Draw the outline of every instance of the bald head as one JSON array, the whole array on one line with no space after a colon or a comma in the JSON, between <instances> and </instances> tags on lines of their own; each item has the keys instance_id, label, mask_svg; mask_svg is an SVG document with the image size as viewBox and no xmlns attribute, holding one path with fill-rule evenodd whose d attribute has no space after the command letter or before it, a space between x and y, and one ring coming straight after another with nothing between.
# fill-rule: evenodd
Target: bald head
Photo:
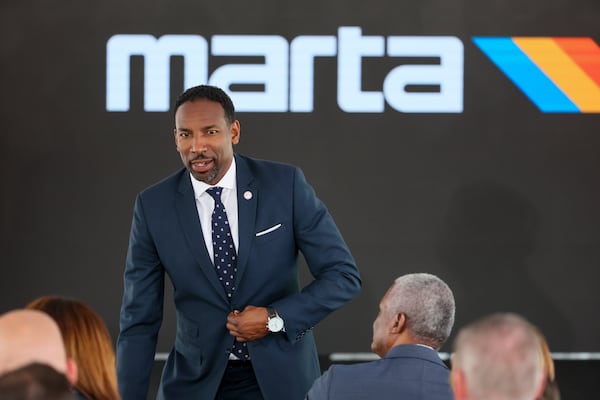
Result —
<instances>
[{"instance_id":1,"label":"bald head","mask_svg":"<svg viewBox=\"0 0 600 400\"><path fill-rule=\"evenodd\" d=\"M57 324L53 319L43 312L34 310L14 310L0 316L0 374L13 370L34 362L48 365L60 372L64 373L71 379L68 373L67 358L61 334Z\"/></svg>"},{"instance_id":2,"label":"bald head","mask_svg":"<svg viewBox=\"0 0 600 400\"><path fill-rule=\"evenodd\" d=\"M498 313L483 318L463 328L459 333L455 342L455 352L452 359L453 383L456 399L491 399L530 400L536 398L540 391L544 377L541 348L537 329L523 317L510 313Z\"/></svg>"}]
</instances>

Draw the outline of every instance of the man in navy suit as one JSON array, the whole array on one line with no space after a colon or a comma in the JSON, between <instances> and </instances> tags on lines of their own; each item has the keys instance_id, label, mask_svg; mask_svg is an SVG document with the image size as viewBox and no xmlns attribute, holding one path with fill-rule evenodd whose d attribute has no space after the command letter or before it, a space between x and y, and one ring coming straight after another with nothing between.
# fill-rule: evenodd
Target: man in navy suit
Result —
<instances>
[{"instance_id":1,"label":"man in navy suit","mask_svg":"<svg viewBox=\"0 0 600 400\"><path fill-rule=\"evenodd\" d=\"M240 123L236 120L232 101L221 89L203 85L186 90L176 101L174 139L185 168L140 193L136 199L124 276L124 291L117 348L117 370L120 392L124 400L146 399L162 315L165 272L173 284L177 320L176 339L163 371L157 398L178 400L195 399L302 399L321 371L311 329L322 319L354 297L362 285L355 262L330 214L298 168L284 164L254 159L234 153L233 146L240 141ZM226 253L234 265L225 275L217 274L216 267L224 260L213 260L213 255L220 251L213 242L212 227L225 227L234 253ZM298 280L298 256L301 251L315 280L301 289Z\"/></svg>"},{"instance_id":2,"label":"man in navy suit","mask_svg":"<svg viewBox=\"0 0 600 400\"><path fill-rule=\"evenodd\" d=\"M387 291L379 305L379 313L373 324L373 337L371 349L382 358L373 362L345 365L333 365L314 383L306 398L310 400L331 399L350 400L369 399L452 400L453 396L449 382L449 370L440 358L437 352L449 336L454 322L455 304L452 291L442 280L431 274L417 273L400 276Z\"/></svg>"}]
</instances>

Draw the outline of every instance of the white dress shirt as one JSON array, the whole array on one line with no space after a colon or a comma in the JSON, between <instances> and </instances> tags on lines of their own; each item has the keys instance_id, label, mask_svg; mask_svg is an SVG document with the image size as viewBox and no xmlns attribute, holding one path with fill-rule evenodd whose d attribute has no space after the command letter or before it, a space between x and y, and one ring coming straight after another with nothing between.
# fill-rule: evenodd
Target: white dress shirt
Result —
<instances>
[{"instance_id":1,"label":"white dress shirt","mask_svg":"<svg viewBox=\"0 0 600 400\"><path fill-rule=\"evenodd\" d=\"M190 177L194 191L194 195L206 247L212 261L214 254L211 229L212 213L214 209L214 199L205 191L209 188L216 186L223 187L221 200L224 205L226 212L235 248L237 252L239 242L238 233L238 215L237 198L236 175L236 168L235 159L234 157L228 170L221 180L214 186L209 185L201 181L196 180L190 173Z\"/></svg>"}]
</instances>

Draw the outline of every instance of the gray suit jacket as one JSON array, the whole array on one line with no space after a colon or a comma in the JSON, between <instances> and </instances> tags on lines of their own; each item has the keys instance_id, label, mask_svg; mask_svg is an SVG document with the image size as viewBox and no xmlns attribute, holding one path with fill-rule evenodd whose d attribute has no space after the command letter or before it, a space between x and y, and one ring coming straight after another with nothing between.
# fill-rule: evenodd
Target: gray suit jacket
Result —
<instances>
[{"instance_id":1,"label":"gray suit jacket","mask_svg":"<svg viewBox=\"0 0 600 400\"><path fill-rule=\"evenodd\" d=\"M389 400L452 400L453 396L449 382L449 370L434 350L418 345L399 345L392 348L384 358L373 362L345 365L333 365L314 383L306 398L310 400Z\"/></svg>"},{"instance_id":2,"label":"gray suit jacket","mask_svg":"<svg viewBox=\"0 0 600 400\"><path fill-rule=\"evenodd\" d=\"M238 270L235 280L236 291L230 303L218 279L204 241L188 171L183 169L139 194L135 204L124 278L124 292L120 321L121 329L117 344L117 372L122 400L146 399L163 309L164 277L167 273L173 285L177 320L176 339L164 368L158 398L178 400L213 399L226 366L233 339L225 327L228 313L234 309L243 310L247 305L262 306L273 305L285 320L286 333L272 334L248 344L254 372L266 400L302 399L320 372L317 354L311 328L327 315L344 304L360 290L360 278L355 262L332 218L298 168L289 165L253 159L236 154L239 231ZM300 291L297 260L299 252L303 254L315 280Z\"/></svg>"}]
</instances>

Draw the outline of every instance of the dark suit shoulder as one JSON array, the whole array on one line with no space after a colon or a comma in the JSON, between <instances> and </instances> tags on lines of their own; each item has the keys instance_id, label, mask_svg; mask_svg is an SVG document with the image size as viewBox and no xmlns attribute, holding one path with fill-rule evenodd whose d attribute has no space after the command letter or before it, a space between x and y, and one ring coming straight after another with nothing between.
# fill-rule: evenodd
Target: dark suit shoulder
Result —
<instances>
[{"instance_id":1,"label":"dark suit shoulder","mask_svg":"<svg viewBox=\"0 0 600 400\"><path fill-rule=\"evenodd\" d=\"M404 345L392 349L393 356L389 355L380 359L368 362L351 364L333 364L329 369L331 376L335 376L336 380L340 380L349 382L358 379L359 381L363 378L371 375L375 379L384 379L390 374L398 381L408 380L437 381L446 382L449 375L449 370L436 353L432 350L412 345Z\"/></svg>"},{"instance_id":2,"label":"dark suit shoulder","mask_svg":"<svg viewBox=\"0 0 600 400\"><path fill-rule=\"evenodd\" d=\"M278 192L290 193L294 185L298 182L305 182L304 174L298 167L293 165L274 161L257 159L236 154L236 161L238 185L244 186L250 184L257 184L261 189L266 190L272 189Z\"/></svg>"},{"instance_id":3,"label":"dark suit shoulder","mask_svg":"<svg viewBox=\"0 0 600 400\"><path fill-rule=\"evenodd\" d=\"M291 164L276 161L259 159L246 156L236 153L236 162L238 163L238 167L245 166L251 172L256 175L287 174L293 173L300 168Z\"/></svg>"},{"instance_id":4,"label":"dark suit shoulder","mask_svg":"<svg viewBox=\"0 0 600 400\"><path fill-rule=\"evenodd\" d=\"M323 398L336 399L360 399L371 398L383 400L403 398L435 400L449 400L453 398L449 382L449 371L432 364L430 360L410 357L402 358L384 358L370 362L344 365L340 364L330 366L316 388L321 393L327 393L332 395L327 397L309 396L309 400Z\"/></svg>"}]
</instances>

